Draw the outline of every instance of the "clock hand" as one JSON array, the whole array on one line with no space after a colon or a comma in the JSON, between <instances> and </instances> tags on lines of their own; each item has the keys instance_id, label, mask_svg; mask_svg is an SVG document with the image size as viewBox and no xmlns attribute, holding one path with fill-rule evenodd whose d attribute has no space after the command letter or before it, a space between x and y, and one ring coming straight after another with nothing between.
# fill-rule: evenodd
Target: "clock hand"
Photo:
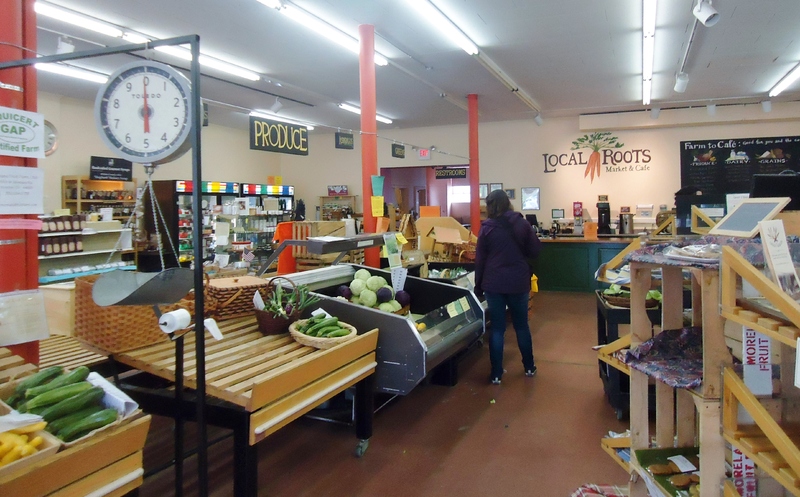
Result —
<instances>
[{"instance_id":1,"label":"clock hand","mask_svg":"<svg viewBox=\"0 0 800 497\"><path fill-rule=\"evenodd\" d=\"M144 108L143 112L144 124L144 133L150 133L149 118L149 110L147 96L147 81L146 77L143 78L144 94Z\"/></svg>"}]
</instances>

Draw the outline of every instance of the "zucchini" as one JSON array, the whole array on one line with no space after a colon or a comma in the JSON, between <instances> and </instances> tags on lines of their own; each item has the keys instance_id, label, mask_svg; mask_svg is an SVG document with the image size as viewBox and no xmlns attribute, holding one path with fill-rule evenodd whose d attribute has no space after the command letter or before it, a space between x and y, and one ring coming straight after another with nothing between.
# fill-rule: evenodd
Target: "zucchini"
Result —
<instances>
[{"instance_id":1,"label":"zucchini","mask_svg":"<svg viewBox=\"0 0 800 497\"><path fill-rule=\"evenodd\" d=\"M118 416L118 412L114 409L103 409L77 422L63 428L59 431L57 436L64 441L67 442L77 439L91 431L115 422Z\"/></svg>"},{"instance_id":2,"label":"zucchini","mask_svg":"<svg viewBox=\"0 0 800 497\"><path fill-rule=\"evenodd\" d=\"M41 415L48 423L54 420L90 405L99 403L105 394L105 391L100 387L94 386L89 389L77 394L72 397L68 398L48 407Z\"/></svg>"},{"instance_id":3,"label":"zucchini","mask_svg":"<svg viewBox=\"0 0 800 497\"><path fill-rule=\"evenodd\" d=\"M336 324L331 326L326 327L319 330L316 336L319 337L326 337L330 335L332 333L343 329L340 325Z\"/></svg>"},{"instance_id":4,"label":"zucchini","mask_svg":"<svg viewBox=\"0 0 800 497\"><path fill-rule=\"evenodd\" d=\"M70 372L62 375L45 384L30 388L25 393L25 397L29 399L60 387L77 383L86 380L90 371L88 367L84 366L80 366Z\"/></svg>"},{"instance_id":5,"label":"zucchini","mask_svg":"<svg viewBox=\"0 0 800 497\"><path fill-rule=\"evenodd\" d=\"M310 327L319 322L326 317L324 313L320 313L315 315L308 318L298 330L304 333Z\"/></svg>"},{"instance_id":6,"label":"zucchini","mask_svg":"<svg viewBox=\"0 0 800 497\"><path fill-rule=\"evenodd\" d=\"M26 412L36 408L56 404L91 388L92 384L86 381L82 382L66 385L41 394L27 401L25 405Z\"/></svg>"},{"instance_id":7,"label":"zucchini","mask_svg":"<svg viewBox=\"0 0 800 497\"><path fill-rule=\"evenodd\" d=\"M19 404L24 401L24 394L16 392L14 392L5 402L12 408L16 409Z\"/></svg>"},{"instance_id":8,"label":"zucchini","mask_svg":"<svg viewBox=\"0 0 800 497\"><path fill-rule=\"evenodd\" d=\"M310 336L317 336L316 333L323 328L334 325L339 322L337 317L330 317L332 318L327 318L320 321L308 328L304 333Z\"/></svg>"},{"instance_id":9,"label":"zucchini","mask_svg":"<svg viewBox=\"0 0 800 497\"><path fill-rule=\"evenodd\" d=\"M61 366L51 366L32 375L26 378L16 385L15 392L22 393L24 394L27 389L35 387L50 381L58 376L63 374L64 368Z\"/></svg>"},{"instance_id":10,"label":"zucchini","mask_svg":"<svg viewBox=\"0 0 800 497\"><path fill-rule=\"evenodd\" d=\"M351 330L344 328L340 329L342 330L335 331L327 335L328 338L333 338L345 336L350 334Z\"/></svg>"},{"instance_id":11,"label":"zucchini","mask_svg":"<svg viewBox=\"0 0 800 497\"><path fill-rule=\"evenodd\" d=\"M58 418L47 424L45 430L54 435L67 426L73 424L90 415L102 410L104 407L98 404L86 407L67 415Z\"/></svg>"}]
</instances>

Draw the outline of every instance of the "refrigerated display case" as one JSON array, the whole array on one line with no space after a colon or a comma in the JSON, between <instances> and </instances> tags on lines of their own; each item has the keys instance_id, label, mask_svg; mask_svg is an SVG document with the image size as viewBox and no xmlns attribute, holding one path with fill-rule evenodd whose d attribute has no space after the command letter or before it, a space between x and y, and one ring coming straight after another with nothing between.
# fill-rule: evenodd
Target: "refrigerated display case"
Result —
<instances>
[{"instance_id":1,"label":"refrigerated display case","mask_svg":"<svg viewBox=\"0 0 800 497\"><path fill-rule=\"evenodd\" d=\"M241 198L247 199L248 214L236 213L225 214L221 216L231 222L231 234L233 242L250 242L253 250L258 257L268 256L272 251L272 244L275 232L279 223L290 220L292 211L294 207L294 187L287 185L271 185L243 183L241 187Z\"/></svg>"},{"instance_id":2,"label":"refrigerated display case","mask_svg":"<svg viewBox=\"0 0 800 497\"><path fill-rule=\"evenodd\" d=\"M156 200L163 216L163 224L159 221L158 226L162 237L161 246L165 267L173 267L177 265L189 266L193 259L194 242L193 237L192 181L176 180L160 180L152 182ZM203 259L213 259L215 244L213 225L215 217L222 212L222 207L226 204L232 205L239 196L239 184L234 182L202 182L203 227L202 231ZM148 190L146 189L142 200L145 206L145 227L149 241L154 245L156 230ZM146 271L157 262L160 269L160 256L154 260L153 255L158 253L158 247L153 247L140 256L140 270ZM172 244L166 237L171 239Z\"/></svg>"}]
</instances>

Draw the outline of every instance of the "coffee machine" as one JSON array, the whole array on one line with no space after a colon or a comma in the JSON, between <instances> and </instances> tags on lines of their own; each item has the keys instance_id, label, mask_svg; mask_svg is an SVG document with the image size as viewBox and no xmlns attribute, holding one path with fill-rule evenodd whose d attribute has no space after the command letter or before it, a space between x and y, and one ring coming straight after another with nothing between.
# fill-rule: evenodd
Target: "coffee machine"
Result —
<instances>
[{"instance_id":1,"label":"coffee machine","mask_svg":"<svg viewBox=\"0 0 800 497\"><path fill-rule=\"evenodd\" d=\"M598 211L598 234L611 234L610 221L610 205L605 195L601 195L597 204L596 204Z\"/></svg>"}]
</instances>

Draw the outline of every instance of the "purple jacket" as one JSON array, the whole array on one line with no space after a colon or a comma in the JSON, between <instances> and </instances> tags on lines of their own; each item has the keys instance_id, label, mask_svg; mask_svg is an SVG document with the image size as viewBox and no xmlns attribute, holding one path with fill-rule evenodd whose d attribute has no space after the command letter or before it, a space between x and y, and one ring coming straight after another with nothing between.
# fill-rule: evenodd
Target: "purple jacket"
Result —
<instances>
[{"instance_id":1,"label":"purple jacket","mask_svg":"<svg viewBox=\"0 0 800 497\"><path fill-rule=\"evenodd\" d=\"M518 212L507 211L501 217L488 219L482 222L477 243L476 256L475 289L478 296L486 291L505 294L528 293L531 288L531 272L526 258L536 258L540 251L541 243L531 225Z\"/></svg>"}]
</instances>

